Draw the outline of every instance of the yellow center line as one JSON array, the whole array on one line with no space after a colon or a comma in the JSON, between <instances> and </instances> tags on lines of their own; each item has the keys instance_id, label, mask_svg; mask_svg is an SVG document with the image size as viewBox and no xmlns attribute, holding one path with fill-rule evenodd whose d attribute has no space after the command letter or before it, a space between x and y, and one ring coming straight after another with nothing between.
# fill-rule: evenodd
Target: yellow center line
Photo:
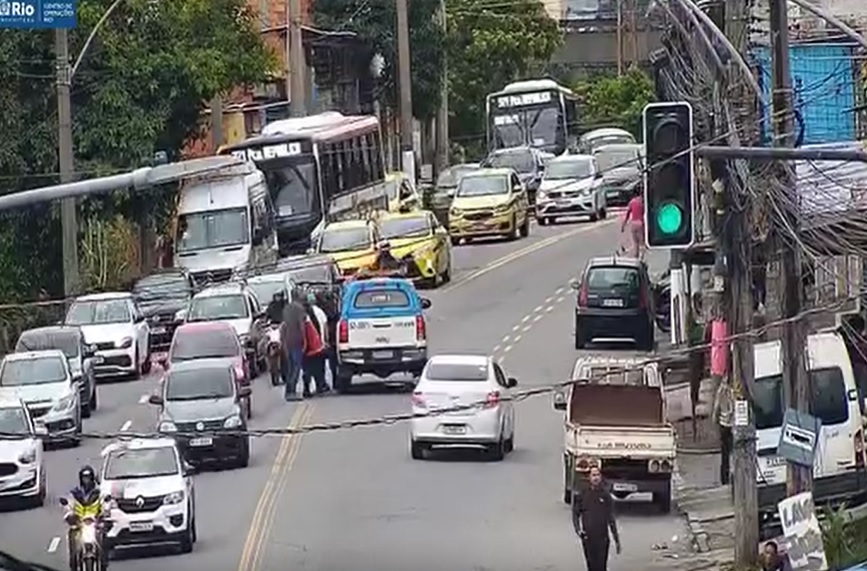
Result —
<instances>
[{"instance_id":1,"label":"yellow center line","mask_svg":"<svg viewBox=\"0 0 867 571\"><path fill-rule=\"evenodd\" d=\"M251 553L255 551L259 538L262 519L270 505L275 485L280 478L283 467L283 459L287 454L291 445L295 439L293 434L287 434L282 438L270 473L266 481L255 509L251 523L242 550L238 567L238 571L247 571L249 566ZM288 425L289 428L297 427L310 405L304 401L294 412Z\"/></svg>"}]
</instances>

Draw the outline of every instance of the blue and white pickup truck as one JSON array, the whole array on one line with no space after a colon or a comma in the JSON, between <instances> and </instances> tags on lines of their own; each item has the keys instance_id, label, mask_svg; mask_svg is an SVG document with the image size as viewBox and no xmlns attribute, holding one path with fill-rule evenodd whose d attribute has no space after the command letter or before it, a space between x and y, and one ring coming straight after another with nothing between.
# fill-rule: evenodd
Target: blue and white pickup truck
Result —
<instances>
[{"instance_id":1,"label":"blue and white pickup truck","mask_svg":"<svg viewBox=\"0 0 867 571\"><path fill-rule=\"evenodd\" d=\"M412 283L405 279L387 278L353 280L345 284L341 308L341 317L337 328L338 378L334 380L336 387L341 393L350 387L354 375L371 374L384 379L396 373L409 373L415 379L419 377L427 361L427 338L425 317L423 312L431 306L430 300L419 296Z\"/></svg>"}]
</instances>

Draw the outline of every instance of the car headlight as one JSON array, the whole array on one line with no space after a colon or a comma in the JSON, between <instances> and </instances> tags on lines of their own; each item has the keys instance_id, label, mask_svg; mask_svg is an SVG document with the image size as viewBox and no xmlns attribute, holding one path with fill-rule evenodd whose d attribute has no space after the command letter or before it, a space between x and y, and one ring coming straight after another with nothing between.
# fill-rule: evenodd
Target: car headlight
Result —
<instances>
[{"instance_id":1,"label":"car headlight","mask_svg":"<svg viewBox=\"0 0 867 571\"><path fill-rule=\"evenodd\" d=\"M459 208L452 207L450 210L450 215L455 216L461 216L462 212Z\"/></svg>"},{"instance_id":2,"label":"car headlight","mask_svg":"<svg viewBox=\"0 0 867 571\"><path fill-rule=\"evenodd\" d=\"M124 349L128 348L132 346L133 341L132 337L126 337L121 340L121 341L117 343L117 347L123 349Z\"/></svg>"},{"instance_id":3,"label":"car headlight","mask_svg":"<svg viewBox=\"0 0 867 571\"><path fill-rule=\"evenodd\" d=\"M18 461L22 464L30 464L36 461L36 450L37 449L33 448L19 456Z\"/></svg>"},{"instance_id":4,"label":"car headlight","mask_svg":"<svg viewBox=\"0 0 867 571\"><path fill-rule=\"evenodd\" d=\"M542 201L547 200L547 195L544 191L540 190L537 193L537 201Z\"/></svg>"},{"instance_id":5,"label":"car headlight","mask_svg":"<svg viewBox=\"0 0 867 571\"><path fill-rule=\"evenodd\" d=\"M65 411L73 407L75 403L75 398L74 394L68 394L56 400L52 406L52 410L58 412Z\"/></svg>"},{"instance_id":6,"label":"car headlight","mask_svg":"<svg viewBox=\"0 0 867 571\"><path fill-rule=\"evenodd\" d=\"M237 415L233 415L226 419L223 426L227 429L236 429L241 427L243 423L241 418Z\"/></svg>"},{"instance_id":7,"label":"car headlight","mask_svg":"<svg viewBox=\"0 0 867 571\"><path fill-rule=\"evenodd\" d=\"M173 505L182 503L185 499L185 495L184 491L175 491L177 492L170 493L164 496L163 503L165 505Z\"/></svg>"},{"instance_id":8,"label":"car headlight","mask_svg":"<svg viewBox=\"0 0 867 571\"><path fill-rule=\"evenodd\" d=\"M501 204L503 205L498 205L495 210L496 213L505 213L511 210L513 205L509 204Z\"/></svg>"},{"instance_id":9,"label":"car headlight","mask_svg":"<svg viewBox=\"0 0 867 571\"><path fill-rule=\"evenodd\" d=\"M158 432L165 433L177 432L177 426L173 422L169 421L164 421L159 423Z\"/></svg>"}]
</instances>

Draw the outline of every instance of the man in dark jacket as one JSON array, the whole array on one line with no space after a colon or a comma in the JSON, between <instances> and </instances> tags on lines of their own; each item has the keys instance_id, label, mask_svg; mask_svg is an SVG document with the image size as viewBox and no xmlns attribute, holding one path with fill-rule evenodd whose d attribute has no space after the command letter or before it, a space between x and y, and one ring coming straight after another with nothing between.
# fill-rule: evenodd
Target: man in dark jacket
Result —
<instances>
[{"instance_id":1,"label":"man in dark jacket","mask_svg":"<svg viewBox=\"0 0 867 571\"><path fill-rule=\"evenodd\" d=\"M272 299L267 306L266 313L269 323L280 323L282 320L283 313L286 303L286 299L285 292L279 291L274 294Z\"/></svg>"},{"instance_id":2,"label":"man in dark jacket","mask_svg":"<svg viewBox=\"0 0 867 571\"><path fill-rule=\"evenodd\" d=\"M302 291L295 289L292 293L292 298L286 305L283 311L283 317L280 329L281 341L286 358L283 365L283 372L285 392L284 396L286 401L300 400L297 394L297 384L301 373L303 357L305 330L305 324L307 317L306 311L302 303Z\"/></svg>"},{"instance_id":3,"label":"man in dark jacket","mask_svg":"<svg viewBox=\"0 0 867 571\"><path fill-rule=\"evenodd\" d=\"M581 540L586 562L586 571L607 571L608 556L610 543L609 531L614 540L617 554L621 553L621 547L619 535L614 515L614 501L607 489L603 486L601 472L598 467L592 467L589 474L589 486L579 493L573 494L572 515L573 525L576 533Z\"/></svg>"}]
</instances>

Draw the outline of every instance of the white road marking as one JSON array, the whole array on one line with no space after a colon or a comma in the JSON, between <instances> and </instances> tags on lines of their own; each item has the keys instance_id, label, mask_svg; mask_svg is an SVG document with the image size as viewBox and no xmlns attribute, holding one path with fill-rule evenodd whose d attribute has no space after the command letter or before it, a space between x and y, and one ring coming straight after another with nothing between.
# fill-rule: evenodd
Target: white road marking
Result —
<instances>
[{"instance_id":1,"label":"white road marking","mask_svg":"<svg viewBox=\"0 0 867 571\"><path fill-rule=\"evenodd\" d=\"M537 322L542 319L543 315L539 314L541 315L536 315L533 321L536 322Z\"/></svg>"},{"instance_id":2,"label":"white road marking","mask_svg":"<svg viewBox=\"0 0 867 571\"><path fill-rule=\"evenodd\" d=\"M563 296L561 296L557 298L556 302L559 303L563 301L564 301L565 297Z\"/></svg>"},{"instance_id":3,"label":"white road marking","mask_svg":"<svg viewBox=\"0 0 867 571\"><path fill-rule=\"evenodd\" d=\"M58 548L61 541L60 537L57 536L52 538L47 548L47 553L52 553L56 552Z\"/></svg>"},{"instance_id":4,"label":"white road marking","mask_svg":"<svg viewBox=\"0 0 867 571\"><path fill-rule=\"evenodd\" d=\"M501 346L498 344L493 348L492 353L495 354L498 352Z\"/></svg>"},{"instance_id":5,"label":"white road marking","mask_svg":"<svg viewBox=\"0 0 867 571\"><path fill-rule=\"evenodd\" d=\"M556 296L563 292L565 288L564 287L560 287L554 292ZM549 300L551 299L550 297Z\"/></svg>"},{"instance_id":6,"label":"white road marking","mask_svg":"<svg viewBox=\"0 0 867 571\"><path fill-rule=\"evenodd\" d=\"M526 322L531 318L531 314L525 315L522 319L521 323L525 323Z\"/></svg>"},{"instance_id":7,"label":"white road marking","mask_svg":"<svg viewBox=\"0 0 867 571\"><path fill-rule=\"evenodd\" d=\"M529 324L524 327L523 332L527 332L532 328L532 324ZM541 316L537 316L535 319L534 317L534 321L538 321L538 318Z\"/></svg>"},{"instance_id":8,"label":"white road marking","mask_svg":"<svg viewBox=\"0 0 867 571\"><path fill-rule=\"evenodd\" d=\"M542 311L542 310L544 307L544 305L539 305L533 310L534 314L536 312Z\"/></svg>"},{"instance_id":9,"label":"white road marking","mask_svg":"<svg viewBox=\"0 0 867 571\"><path fill-rule=\"evenodd\" d=\"M150 395L147 394L143 394L139 399L139 404L147 404L149 400Z\"/></svg>"},{"instance_id":10,"label":"white road marking","mask_svg":"<svg viewBox=\"0 0 867 571\"><path fill-rule=\"evenodd\" d=\"M546 297L545 303L551 303L555 296L554 297L553 295L547 298ZM560 292L555 292L558 293Z\"/></svg>"},{"instance_id":11,"label":"white road marking","mask_svg":"<svg viewBox=\"0 0 867 571\"><path fill-rule=\"evenodd\" d=\"M128 420L124 422L124 423L121 427L121 432L123 432L128 431L132 424L131 420Z\"/></svg>"},{"instance_id":12,"label":"white road marking","mask_svg":"<svg viewBox=\"0 0 867 571\"><path fill-rule=\"evenodd\" d=\"M513 326L512 329L513 332L518 330L521 326L520 324L517 324Z\"/></svg>"},{"instance_id":13,"label":"white road marking","mask_svg":"<svg viewBox=\"0 0 867 571\"><path fill-rule=\"evenodd\" d=\"M503 349L503 353L507 353L512 349L512 345L508 345Z\"/></svg>"},{"instance_id":14,"label":"white road marking","mask_svg":"<svg viewBox=\"0 0 867 571\"><path fill-rule=\"evenodd\" d=\"M522 337L522 335L518 334L514 339L514 343L518 343Z\"/></svg>"},{"instance_id":15,"label":"white road marking","mask_svg":"<svg viewBox=\"0 0 867 571\"><path fill-rule=\"evenodd\" d=\"M552 305L545 308L545 312L549 312L553 311L554 308L553 305Z\"/></svg>"},{"instance_id":16,"label":"white road marking","mask_svg":"<svg viewBox=\"0 0 867 571\"><path fill-rule=\"evenodd\" d=\"M510 339L510 337L511 336L508 335L504 336L500 343L508 343Z\"/></svg>"}]
</instances>

